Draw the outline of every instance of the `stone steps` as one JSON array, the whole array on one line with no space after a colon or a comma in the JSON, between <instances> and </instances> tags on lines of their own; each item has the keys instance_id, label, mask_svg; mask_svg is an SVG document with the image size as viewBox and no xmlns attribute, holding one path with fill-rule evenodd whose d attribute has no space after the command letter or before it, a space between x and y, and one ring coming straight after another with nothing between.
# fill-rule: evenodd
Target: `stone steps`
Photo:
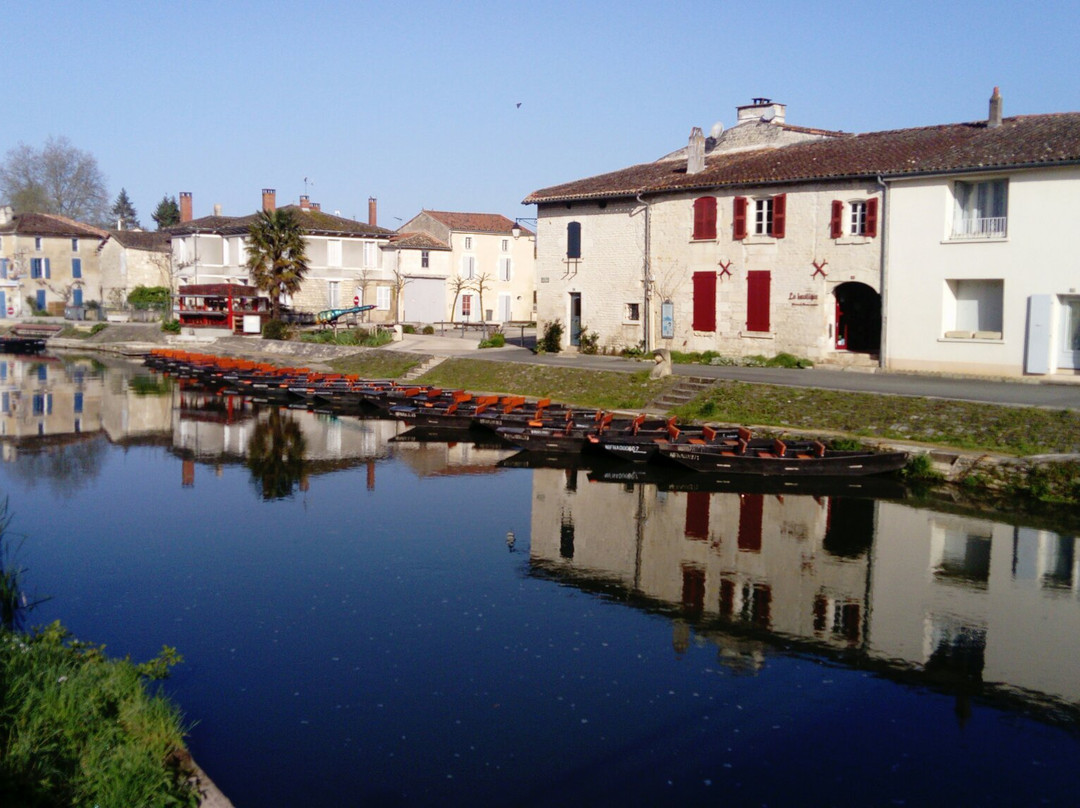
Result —
<instances>
[{"instance_id":1,"label":"stone steps","mask_svg":"<svg viewBox=\"0 0 1080 808\"><path fill-rule=\"evenodd\" d=\"M440 356L429 356L420 364L413 368L402 376L399 381L406 382L415 380L443 362L450 357Z\"/></svg>"},{"instance_id":2,"label":"stone steps","mask_svg":"<svg viewBox=\"0 0 1080 808\"><path fill-rule=\"evenodd\" d=\"M716 380L702 377L679 377L678 383L658 399L650 403L649 409L667 411L677 406L687 403L715 385Z\"/></svg>"}]
</instances>

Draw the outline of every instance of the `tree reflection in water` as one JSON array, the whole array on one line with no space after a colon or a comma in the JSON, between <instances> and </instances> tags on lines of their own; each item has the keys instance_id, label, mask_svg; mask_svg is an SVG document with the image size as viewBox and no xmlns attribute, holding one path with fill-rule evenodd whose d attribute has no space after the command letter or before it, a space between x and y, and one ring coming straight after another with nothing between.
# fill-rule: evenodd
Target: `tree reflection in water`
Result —
<instances>
[{"instance_id":1,"label":"tree reflection in water","mask_svg":"<svg viewBox=\"0 0 1080 808\"><path fill-rule=\"evenodd\" d=\"M29 439L20 441L18 462L7 464L8 474L32 487L42 480L46 481L53 492L67 499L94 481L100 474L109 443L102 435L72 434Z\"/></svg>"},{"instance_id":2,"label":"tree reflection in water","mask_svg":"<svg viewBox=\"0 0 1080 808\"><path fill-rule=\"evenodd\" d=\"M273 408L266 419L262 419L255 425L247 449L247 467L251 473L253 482L265 501L290 497L294 489L304 476L306 443L300 426L291 415L285 414L278 408Z\"/></svg>"}]
</instances>

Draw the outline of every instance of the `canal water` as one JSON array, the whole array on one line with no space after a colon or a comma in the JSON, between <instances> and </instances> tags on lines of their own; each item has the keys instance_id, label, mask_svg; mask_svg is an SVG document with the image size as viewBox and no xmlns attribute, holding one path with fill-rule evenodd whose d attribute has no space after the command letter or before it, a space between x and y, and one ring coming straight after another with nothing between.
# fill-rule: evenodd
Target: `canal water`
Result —
<instances>
[{"instance_id":1,"label":"canal water","mask_svg":"<svg viewBox=\"0 0 1080 808\"><path fill-rule=\"evenodd\" d=\"M507 448L474 442L412 442L401 424L322 414L199 393L129 363L0 357L0 480L31 594L51 597L30 616L35 625L59 619L81 638L106 644L110 653L145 660L171 644L186 658L165 686L190 721L194 757L238 806L889 805L1075 805L1080 742L1080 570L1076 537L998 515L911 506L898 486L767 488L643 474L624 467L545 468Z\"/></svg>"}]
</instances>

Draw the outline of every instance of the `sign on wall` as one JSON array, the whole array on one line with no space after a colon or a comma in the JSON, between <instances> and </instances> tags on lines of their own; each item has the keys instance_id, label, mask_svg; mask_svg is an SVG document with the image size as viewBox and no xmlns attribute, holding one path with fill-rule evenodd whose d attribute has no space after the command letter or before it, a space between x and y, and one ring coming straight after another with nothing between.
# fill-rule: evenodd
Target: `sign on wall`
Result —
<instances>
[{"instance_id":1,"label":"sign on wall","mask_svg":"<svg viewBox=\"0 0 1080 808\"><path fill-rule=\"evenodd\" d=\"M661 336L665 339L670 339L674 338L674 309L673 304L670 300L666 300L661 305Z\"/></svg>"}]
</instances>

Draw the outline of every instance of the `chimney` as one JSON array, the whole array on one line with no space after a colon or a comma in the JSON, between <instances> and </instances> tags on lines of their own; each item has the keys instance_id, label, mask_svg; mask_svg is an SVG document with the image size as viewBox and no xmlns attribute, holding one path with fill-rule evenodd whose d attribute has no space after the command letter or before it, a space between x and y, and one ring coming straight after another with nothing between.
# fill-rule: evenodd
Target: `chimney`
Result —
<instances>
[{"instance_id":1,"label":"chimney","mask_svg":"<svg viewBox=\"0 0 1080 808\"><path fill-rule=\"evenodd\" d=\"M300 195L300 207L301 211L307 211L311 208L309 197L308 195Z\"/></svg>"},{"instance_id":2,"label":"chimney","mask_svg":"<svg viewBox=\"0 0 1080 808\"><path fill-rule=\"evenodd\" d=\"M784 123L786 118L786 105L773 102L770 98L753 98L751 104L737 107L737 125L749 121L762 121L767 123L780 124Z\"/></svg>"},{"instance_id":3,"label":"chimney","mask_svg":"<svg viewBox=\"0 0 1080 808\"><path fill-rule=\"evenodd\" d=\"M687 152L687 175L699 173L705 169L705 141L703 130L699 127L693 127L690 134Z\"/></svg>"},{"instance_id":4,"label":"chimney","mask_svg":"<svg viewBox=\"0 0 1080 808\"><path fill-rule=\"evenodd\" d=\"M311 203L311 209L314 211L321 211L321 203L320 203L315 202Z\"/></svg>"},{"instance_id":5,"label":"chimney","mask_svg":"<svg viewBox=\"0 0 1080 808\"><path fill-rule=\"evenodd\" d=\"M276 193L274 189L262 189L262 210L269 212L275 211L276 207Z\"/></svg>"},{"instance_id":6,"label":"chimney","mask_svg":"<svg viewBox=\"0 0 1080 808\"><path fill-rule=\"evenodd\" d=\"M1002 98L999 91L999 87L995 86L991 97L989 101L989 112L987 128L998 128L1002 123Z\"/></svg>"},{"instance_id":7,"label":"chimney","mask_svg":"<svg viewBox=\"0 0 1080 808\"><path fill-rule=\"evenodd\" d=\"M222 214L222 205L219 203L215 203L213 207L214 216L219 218Z\"/></svg>"},{"instance_id":8,"label":"chimney","mask_svg":"<svg viewBox=\"0 0 1080 808\"><path fill-rule=\"evenodd\" d=\"M368 224L373 227L377 226L377 201L375 197L369 197L368 204Z\"/></svg>"},{"instance_id":9,"label":"chimney","mask_svg":"<svg viewBox=\"0 0 1080 808\"><path fill-rule=\"evenodd\" d=\"M179 196L180 210L180 223L191 222L193 218L192 201L192 192L180 192Z\"/></svg>"}]
</instances>

